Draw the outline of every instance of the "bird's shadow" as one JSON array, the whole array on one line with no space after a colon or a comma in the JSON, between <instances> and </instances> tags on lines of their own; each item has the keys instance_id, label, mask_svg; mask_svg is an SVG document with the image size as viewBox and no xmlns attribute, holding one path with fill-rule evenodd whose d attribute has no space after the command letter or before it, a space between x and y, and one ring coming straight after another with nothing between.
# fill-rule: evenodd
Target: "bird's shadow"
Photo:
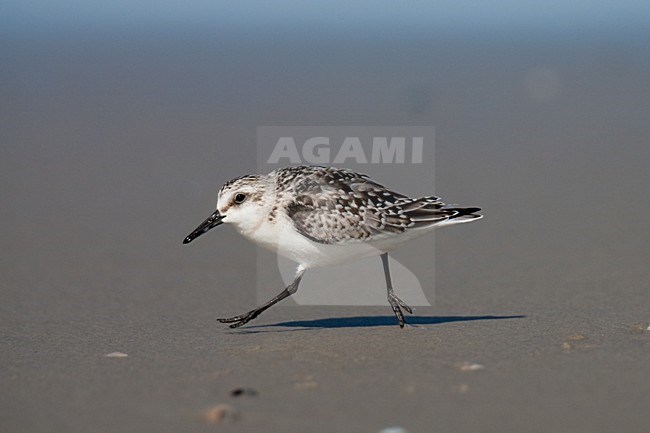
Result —
<instances>
[{"instance_id":1,"label":"bird's shadow","mask_svg":"<svg viewBox=\"0 0 650 433\"><path fill-rule=\"evenodd\" d=\"M386 326L397 326L397 321L395 316L367 316L345 317L279 322L274 324L249 326L241 329L241 333L276 332L316 329L379 327ZM525 318L525 315L509 315L505 316L487 315L480 316L411 316L406 318L407 324L412 325L435 325L453 322L462 322L484 320L496 320ZM295 329L277 330L261 330L275 327L290 328Z\"/></svg>"}]
</instances>

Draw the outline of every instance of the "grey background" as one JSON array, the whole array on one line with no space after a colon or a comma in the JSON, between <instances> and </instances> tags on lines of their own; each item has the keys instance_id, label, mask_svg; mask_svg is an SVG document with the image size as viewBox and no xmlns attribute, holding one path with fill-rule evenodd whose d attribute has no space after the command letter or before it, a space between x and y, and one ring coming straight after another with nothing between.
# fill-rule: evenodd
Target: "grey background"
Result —
<instances>
[{"instance_id":1,"label":"grey background","mask_svg":"<svg viewBox=\"0 0 650 433\"><path fill-rule=\"evenodd\" d=\"M393 14L399 25L360 28L331 12L326 16L338 25L176 25L160 18L156 25L136 14L132 26L55 25L50 22L33 28L18 18L2 28L1 106L0 430L9 432L144 432L213 431L197 418L201 410L219 402L231 404L243 413L224 431L375 431L394 424L412 431L481 432L642 432L648 428L650 57L647 26L630 25L621 15L591 12L574 26L565 14L548 25L415 26ZM256 127L261 124L354 125L432 124L436 126L436 194L485 208L486 219L442 231L436 237L436 303L410 321L419 326L400 331L387 307L272 308L249 327L232 332L214 319L243 312L255 305L255 249L227 226L214 231L189 246L180 245L184 237L211 211L222 181L255 170ZM550 100L535 100L527 90L531 72L546 66L558 75ZM250 386L260 391L256 398L231 398L229 391L238 386ZM485 365L484 371L461 371L463 361ZM631 24L645 23L642 13L629 13ZM103 356L116 350L130 354L122 360Z\"/></svg>"}]
</instances>

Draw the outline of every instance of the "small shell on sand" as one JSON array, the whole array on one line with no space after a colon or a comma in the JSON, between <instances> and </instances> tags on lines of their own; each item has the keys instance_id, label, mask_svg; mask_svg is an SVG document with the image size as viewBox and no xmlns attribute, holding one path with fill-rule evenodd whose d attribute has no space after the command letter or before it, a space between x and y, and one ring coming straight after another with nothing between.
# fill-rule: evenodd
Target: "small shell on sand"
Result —
<instances>
[{"instance_id":1,"label":"small shell on sand","mask_svg":"<svg viewBox=\"0 0 650 433\"><path fill-rule=\"evenodd\" d=\"M465 362L458 367L460 371L475 371L485 369L485 366L481 364L475 363L471 363Z\"/></svg>"},{"instance_id":2,"label":"small shell on sand","mask_svg":"<svg viewBox=\"0 0 650 433\"><path fill-rule=\"evenodd\" d=\"M408 433L406 429L402 428L403 427L391 426L393 427L388 427L383 429L378 432L380 433Z\"/></svg>"},{"instance_id":3,"label":"small shell on sand","mask_svg":"<svg viewBox=\"0 0 650 433\"><path fill-rule=\"evenodd\" d=\"M118 358L123 358L128 357L128 354L120 352L112 352L105 355L104 355L105 357Z\"/></svg>"},{"instance_id":4,"label":"small shell on sand","mask_svg":"<svg viewBox=\"0 0 650 433\"><path fill-rule=\"evenodd\" d=\"M240 416L240 412L232 406L225 404L218 404L214 406L205 410L201 414L201 418L205 423L212 424L217 424L226 421L236 421Z\"/></svg>"}]
</instances>

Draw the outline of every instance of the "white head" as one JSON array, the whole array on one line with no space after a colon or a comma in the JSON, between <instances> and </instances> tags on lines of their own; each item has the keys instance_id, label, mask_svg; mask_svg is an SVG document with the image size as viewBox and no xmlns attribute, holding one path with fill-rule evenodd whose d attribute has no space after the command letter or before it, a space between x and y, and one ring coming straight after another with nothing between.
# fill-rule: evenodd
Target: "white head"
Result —
<instances>
[{"instance_id":1,"label":"white head","mask_svg":"<svg viewBox=\"0 0 650 433\"><path fill-rule=\"evenodd\" d=\"M229 181L223 185L218 194L216 211L189 235L185 238L184 243L188 243L213 228L223 223L232 223L241 234L248 235L255 231L268 216L272 209L275 194L272 179L265 175L246 175Z\"/></svg>"}]
</instances>

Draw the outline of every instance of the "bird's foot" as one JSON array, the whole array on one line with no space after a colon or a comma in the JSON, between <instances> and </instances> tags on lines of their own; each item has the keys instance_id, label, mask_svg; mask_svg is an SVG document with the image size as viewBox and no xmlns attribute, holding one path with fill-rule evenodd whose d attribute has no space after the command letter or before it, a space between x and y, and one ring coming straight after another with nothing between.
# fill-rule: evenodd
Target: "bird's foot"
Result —
<instances>
[{"instance_id":1,"label":"bird's foot","mask_svg":"<svg viewBox=\"0 0 650 433\"><path fill-rule=\"evenodd\" d=\"M243 325L256 318L261 312L257 310L251 310L249 312L229 318L222 318L216 319L221 323L225 323L229 324L230 328L237 328Z\"/></svg>"},{"instance_id":2,"label":"bird's foot","mask_svg":"<svg viewBox=\"0 0 650 433\"><path fill-rule=\"evenodd\" d=\"M408 313L413 314L411 307L410 307L394 294L388 294L388 300L393 310L396 317L397 317L400 328L404 328L405 324L404 314L403 316L402 308L408 312Z\"/></svg>"}]
</instances>

